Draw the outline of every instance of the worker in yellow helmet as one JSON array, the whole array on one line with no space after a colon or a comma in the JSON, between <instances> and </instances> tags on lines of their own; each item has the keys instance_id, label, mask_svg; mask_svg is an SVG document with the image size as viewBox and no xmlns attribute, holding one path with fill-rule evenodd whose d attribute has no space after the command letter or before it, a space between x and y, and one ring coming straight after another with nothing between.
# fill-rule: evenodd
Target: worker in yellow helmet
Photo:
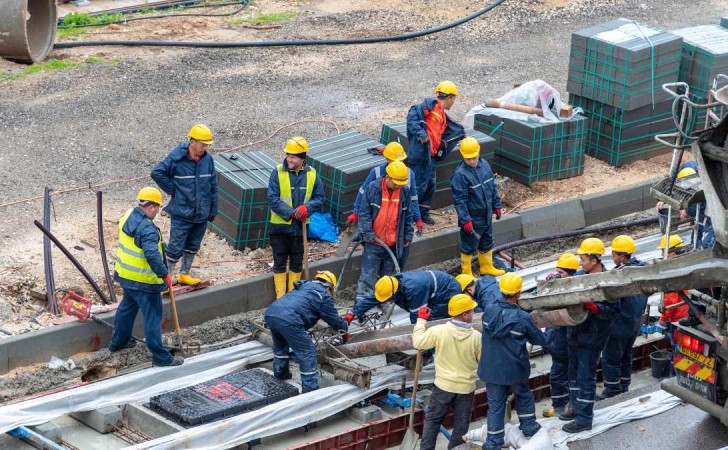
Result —
<instances>
[{"instance_id":1,"label":"worker in yellow helmet","mask_svg":"<svg viewBox=\"0 0 728 450\"><path fill-rule=\"evenodd\" d=\"M174 356L163 346L161 333L163 313L161 294L162 290L170 288L172 284L165 258L161 232L153 222L162 204L162 193L154 187L144 187L137 194L138 203L136 207L127 211L119 221L119 242L117 247L114 277L123 289L124 295L115 315L114 326L109 348L111 352L133 347L137 344L132 339L132 331L138 312L142 313L144 334L147 346L152 354L153 366L180 366L184 360L181 356Z\"/></svg>"},{"instance_id":2,"label":"worker in yellow helmet","mask_svg":"<svg viewBox=\"0 0 728 450\"><path fill-rule=\"evenodd\" d=\"M277 165L271 174L268 187L268 201L271 209L270 226L270 243L273 253L273 274L276 298L280 298L288 291L293 290L294 283L300 279L303 268L303 227L308 226L311 214L320 210L324 201L324 190L323 185L314 168L307 165L308 142L302 137L298 136L288 140L285 147L285 157L283 163Z\"/></svg>"},{"instance_id":3,"label":"worker in yellow helmet","mask_svg":"<svg viewBox=\"0 0 728 450\"><path fill-rule=\"evenodd\" d=\"M463 159L455 170L451 178L451 190L460 228L460 238L461 268L462 273L472 273L472 257L477 251L480 275L502 276L506 272L493 266L493 251L494 245L492 216L499 220L502 214L502 204L491 168L487 161L480 157L480 145L474 137L467 137L460 142L460 152Z\"/></svg>"},{"instance_id":4,"label":"worker in yellow helmet","mask_svg":"<svg viewBox=\"0 0 728 450\"><path fill-rule=\"evenodd\" d=\"M208 223L213 221L218 211L218 192L217 175L213 159L207 150L213 143L213 134L210 128L203 124L197 124L190 129L187 142L179 144L166 158L156 165L151 174L158 186L172 198L164 209L171 217L170 237L167 246L167 255L170 274L174 276L178 261L182 261L177 281L182 284L193 285L200 283L201 279L192 277L190 273L193 261L200 248Z\"/></svg>"},{"instance_id":5,"label":"worker in yellow helmet","mask_svg":"<svg viewBox=\"0 0 728 450\"><path fill-rule=\"evenodd\" d=\"M430 215L430 208L436 185L436 162L444 158L448 153L454 149L460 139L464 138L464 127L447 116L445 112L452 107L458 95L458 89L452 81L443 81L435 87L435 98L427 98L422 102L410 107L407 118L408 157L406 161L408 166L414 171L417 183L417 191L421 216L424 223L430 225L434 225L434 221Z\"/></svg>"}]
</instances>

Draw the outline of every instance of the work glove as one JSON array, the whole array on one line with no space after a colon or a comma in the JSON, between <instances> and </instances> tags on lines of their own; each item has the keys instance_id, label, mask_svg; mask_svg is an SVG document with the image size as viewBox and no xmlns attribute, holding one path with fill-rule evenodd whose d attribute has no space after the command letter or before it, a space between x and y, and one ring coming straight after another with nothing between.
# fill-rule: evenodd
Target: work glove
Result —
<instances>
[{"instance_id":1,"label":"work glove","mask_svg":"<svg viewBox=\"0 0 728 450\"><path fill-rule=\"evenodd\" d=\"M431 313L430 309L426 306L421 306L418 310L418 319L421 319L428 320L431 314Z\"/></svg>"},{"instance_id":2,"label":"work glove","mask_svg":"<svg viewBox=\"0 0 728 450\"><path fill-rule=\"evenodd\" d=\"M463 223L462 229L467 233L472 233L473 231L473 222L471 221L469 221L464 224Z\"/></svg>"},{"instance_id":3,"label":"work glove","mask_svg":"<svg viewBox=\"0 0 728 450\"><path fill-rule=\"evenodd\" d=\"M500 220L502 215L502 208L495 208L495 212L496 220Z\"/></svg>"},{"instance_id":4,"label":"work glove","mask_svg":"<svg viewBox=\"0 0 728 450\"><path fill-rule=\"evenodd\" d=\"M163 277L168 289L172 289L172 286L173 284L171 276L168 274Z\"/></svg>"},{"instance_id":5,"label":"work glove","mask_svg":"<svg viewBox=\"0 0 728 450\"><path fill-rule=\"evenodd\" d=\"M429 142L429 137L430 136L426 135L425 136L417 138L419 142L424 144L425 143Z\"/></svg>"},{"instance_id":6,"label":"work glove","mask_svg":"<svg viewBox=\"0 0 728 450\"><path fill-rule=\"evenodd\" d=\"M347 218L346 223L347 227L355 224L358 222L358 215L354 213L351 213Z\"/></svg>"},{"instance_id":7,"label":"work glove","mask_svg":"<svg viewBox=\"0 0 728 450\"><path fill-rule=\"evenodd\" d=\"M590 312L595 315L599 314L599 309L595 302L589 302L584 304L584 309L588 310Z\"/></svg>"},{"instance_id":8,"label":"work glove","mask_svg":"<svg viewBox=\"0 0 728 450\"><path fill-rule=\"evenodd\" d=\"M300 221L304 221L307 219L308 215L308 210L306 205L301 205L294 209L292 216L295 219Z\"/></svg>"},{"instance_id":9,"label":"work glove","mask_svg":"<svg viewBox=\"0 0 728 450\"><path fill-rule=\"evenodd\" d=\"M403 246L406 247L408 247L410 245L410 241L406 240L403 241Z\"/></svg>"},{"instance_id":10,"label":"work glove","mask_svg":"<svg viewBox=\"0 0 728 450\"><path fill-rule=\"evenodd\" d=\"M347 332L342 335L341 334L341 338L342 344L343 344L347 343L350 339L351 338L350 333Z\"/></svg>"},{"instance_id":11,"label":"work glove","mask_svg":"<svg viewBox=\"0 0 728 450\"><path fill-rule=\"evenodd\" d=\"M423 233L424 223L421 219L416 222L417 228L417 233L416 231L417 236L422 236Z\"/></svg>"},{"instance_id":12,"label":"work glove","mask_svg":"<svg viewBox=\"0 0 728 450\"><path fill-rule=\"evenodd\" d=\"M352 312L350 312L343 316L342 315L342 319L347 322L348 325L351 325L352 322L355 317L354 313Z\"/></svg>"},{"instance_id":13,"label":"work glove","mask_svg":"<svg viewBox=\"0 0 728 450\"><path fill-rule=\"evenodd\" d=\"M547 275L545 279L546 281L550 281L556 279L560 279L561 277L559 273L557 272L552 272Z\"/></svg>"},{"instance_id":14,"label":"work glove","mask_svg":"<svg viewBox=\"0 0 728 450\"><path fill-rule=\"evenodd\" d=\"M216 216L211 214L211 215L208 216L208 222L213 222Z\"/></svg>"}]
</instances>

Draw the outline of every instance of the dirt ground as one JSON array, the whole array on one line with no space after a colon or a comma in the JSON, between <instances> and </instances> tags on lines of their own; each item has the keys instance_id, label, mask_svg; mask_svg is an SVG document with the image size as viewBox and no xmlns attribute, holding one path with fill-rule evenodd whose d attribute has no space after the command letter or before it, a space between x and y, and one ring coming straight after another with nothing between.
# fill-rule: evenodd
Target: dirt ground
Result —
<instances>
[{"instance_id":1,"label":"dirt ground","mask_svg":"<svg viewBox=\"0 0 728 450\"><path fill-rule=\"evenodd\" d=\"M676 0L509 0L488 14L448 31L407 42L338 47L301 47L223 50L132 47L86 47L53 51L52 58L82 63L78 68L43 72L0 84L0 138L5 144L0 160L2 169L0 206L0 327L17 334L46 326L53 318L44 311L44 281L41 233L31 224L43 214L39 197L47 184L57 191L80 186L80 190L53 196L52 230L89 271L100 285L104 285L96 232L94 192L83 187L120 179L135 181L104 184L104 229L109 261L113 262L119 216L132 205L135 191L153 182L147 177L152 167L181 140L195 122L207 122L215 132L215 152L250 143L243 150L263 150L278 158L288 136L301 134L311 141L335 134L331 123L288 124L301 120L322 119L336 123L339 131L357 130L376 138L383 122L404 119L408 106L431 94L435 82L452 78L462 92L451 113L457 119L486 98L499 96L515 83L541 78L564 93L570 32L623 16L668 29L718 21L726 6L720 0L693 1L689 15L676 14L685 4ZM290 1L260 0L233 17L176 17L102 27L62 41L125 39L212 41L237 41L380 36L424 29L473 13L481 5L461 0L448 2L401 0L302 0ZM657 177L667 171L668 155L617 169L587 156L584 176L526 187L508 180L500 186L508 212ZM235 251L217 236L209 232L194 268L195 274L219 284L269 271L270 250ZM98 302L91 288L57 250L53 251L56 288L80 290ZM452 211L444 211L429 232L455 225ZM284 21L255 24L256 16L275 13L290 13ZM316 257L326 257L336 246L317 243L311 248ZM19 74L25 67L0 59L0 71ZM229 13L234 6L197 12ZM168 218L157 221L168 234Z\"/></svg>"}]
</instances>

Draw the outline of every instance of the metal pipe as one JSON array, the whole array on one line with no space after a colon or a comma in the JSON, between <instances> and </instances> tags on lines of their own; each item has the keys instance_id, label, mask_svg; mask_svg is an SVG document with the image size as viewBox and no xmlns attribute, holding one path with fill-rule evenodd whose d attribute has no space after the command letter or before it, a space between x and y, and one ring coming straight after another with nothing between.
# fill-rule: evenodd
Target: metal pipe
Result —
<instances>
[{"instance_id":1,"label":"metal pipe","mask_svg":"<svg viewBox=\"0 0 728 450\"><path fill-rule=\"evenodd\" d=\"M52 49L55 41L57 16L56 0L2 0L2 12L0 16L0 30L2 30L2 39L0 39L0 56L13 61L28 64L38 63L43 61Z\"/></svg>"},{"instance_id":2,"label":"metal pipe","mask_svg":"<svg viewBox=\"0 0 728 450\"><path fill-rule=\"evenodd\" d=\"M98 285L80 263L57 238L38 221L36 219L34 223L64 254L79 271L84 277L88 281L105 304L111 304L110 300L106 296Z\"/></svg>"},{"instance_id":3,"label":"metal pipe","mask_svg":"<svg viewBox=\"0 0 728 450\"><path fill-rule=\"evenodd\" d=\"M24 426L20 426L7 432L8 436L25 441L37 448L55 450L67 450L66 448L45 437L40 434L35 432Z\"/></svg>"},{"instance_id":4,"label":"metal pipe","mask_svg":"<svg viewBox=\"0 0 728 450\"><path fill-rule=\"evenodd\" d=\"M717 300L709 295L694 289L691 289L687 291L690 295L694 296L700 300L709 304L715 307L719 307L722 301Z\"/></svg>"},{"instance_id":5,"label":"metal pipe","mask_svg":"<svg viewBox=\"0 0 728 450\"><path fill-rule=\"evenodd\" d=\"M103 211L102 198L103 194L101 190L96 192L97 202L97 225L99 246L106 284L109 291L109 296L112 303L116 303L117 301L108 265L105 243L103 225Z\"/></svg>"},{"instance_id":6,"label":"metal pipe","mask_svg":"<svg viewBox=\"0 0 728 450\"><path fill-rule=\"evenodd\" d=\"M48 310L53 314L57 314L58 310L55 299L55 288L54 275L52 261L52 250L49 238L44 235L43 240L43 248L44 264L46 291ZM51 227L50 217L51 203L51 188L46 186L44 190L43 217L43 224L49 231Z\"/></svg>"},{"instance_id":7,"label":"metal pipe","mask_svg":"<svg viewBox=\"0 0 728 450\"><path fill-rule=\"evenodd\" d=\"M574 305L567 308L547 311L535 311L530 314L533 321L538 328L542 328L560 326L575 326L583 322L587 316L587 311L580 305Z\"/></svg>"},{"instance_id":8,"label":"metal pipe","mask_svg":"<svg viewBox=\"0 0 728 450\"><path fill-rule=\"evenodd\" d=\"M671 394L712 415L720 420L722 424L728 426L728 410L725 408L681 386L679 386L674 378L672 378L661 381L661 388Z\"/></svg>"}]
</instances>

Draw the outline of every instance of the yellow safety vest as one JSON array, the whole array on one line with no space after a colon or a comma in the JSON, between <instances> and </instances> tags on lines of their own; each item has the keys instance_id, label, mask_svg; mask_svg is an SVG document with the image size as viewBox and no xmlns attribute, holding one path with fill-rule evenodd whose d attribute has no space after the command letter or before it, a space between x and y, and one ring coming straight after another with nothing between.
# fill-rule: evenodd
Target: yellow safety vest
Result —
<instances>
[{"instance_id":1,"label":"yellow safety vest","mask_svg":"<svg viewBox=\"0 0 728 450\"><path fill-rule=\"evenodd\" d=\"M279 185L280 199L290 207L292 207L292 190L288 171L284 169L283 164L278 164L277 168ZM304 203L307 203L311 198L316 178L316 170L312 167L308 167L306 178L306 189ZM276 224L292 224L292 219L284 219L271 210L271 223ZM310 219L307 219L306 223L310 223Z\"/></svg>"},{"instance_id":2,"label":"yellow safety vest","mask_svg":"<svg viewBox=\"0 0 728 450\"><path fill-rule=\"evenodd\" d=\"M133 281L148 284L163 284L164 280L160 278L154 273L144 255L143 249L136 246L133 236L130 236L123 231L123 227L133 209L129 209L121 218L119 224L119 241L116 254L115 272L122 278ZM163 259L162 240L161 234L157 228L159 236L158 247L158 251Z\"/></svg>"}]
</instances>

